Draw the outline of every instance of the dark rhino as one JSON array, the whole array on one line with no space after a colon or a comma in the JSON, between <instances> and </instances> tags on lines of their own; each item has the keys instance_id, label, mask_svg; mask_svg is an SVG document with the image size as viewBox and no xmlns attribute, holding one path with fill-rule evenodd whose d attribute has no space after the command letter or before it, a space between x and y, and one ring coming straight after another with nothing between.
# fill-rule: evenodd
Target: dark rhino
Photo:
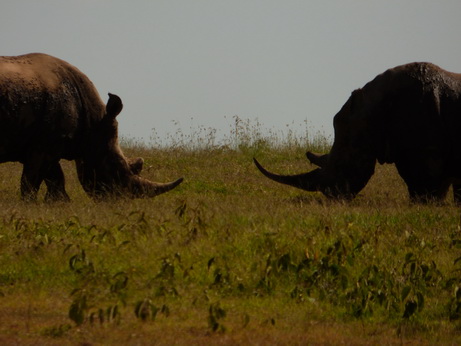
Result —
<instances>
[{"instance_id":1,"label":"dark rhino","mask_svg":"<svg viewBox=\"0 0 461 346\"><path fill-rule=\"evenodd\" d=\"M0 162L19 161L24 165L21 181L21 194L23 199L35 200L41 183L45 182L47 187L46 200L69 200L65 190L64 175L59 163L60 159L75 160L79 179L85 191L93 198L101 198L109 196L150 197L169 191L181 183L182 178L170 183L153 183L139 176L143 163L142 159L127 159L118 145L118 125L116 117L121 111L123 106L121 100L118 96L110 94L106 106L102 101L94 85L81 71L64 61L45 54L30 54L16 57L0 57Z\"/></svg>"},{"instance_id":2,"label":"dark rhino","mask_svg":"<svg viewBox=\"0 0 461 346\"><path fill-rule=\"evenodd\" d=\"M388 163L395 163L399 173L407 185L410 197L414 201L424 202L444 199L450 186L453 185L454 201L461 204L461 74L448 72L430 63L412 63L390 69L379 75L361 89L355 90L334 119L335 139L330 153L325 155L317 155L308 151L307 156L310 161L320 167L310 172L291 176L279 175L268 172L255 160L255 164L264 175L276 181L309 191L322 191L327 197L352 199L365 186L374 172L376 160L381 164Z\"/></svg>"}]
</instances>

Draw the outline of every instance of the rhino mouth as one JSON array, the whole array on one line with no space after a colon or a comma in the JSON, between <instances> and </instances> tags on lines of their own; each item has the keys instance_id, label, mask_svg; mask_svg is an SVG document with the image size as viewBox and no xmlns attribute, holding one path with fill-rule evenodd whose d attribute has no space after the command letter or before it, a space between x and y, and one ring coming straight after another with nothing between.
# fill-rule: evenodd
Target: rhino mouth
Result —
<instances>
[{"instance_id":1,"label":"rhino mouth","mask_svg":"<svg viewBox=\"0 0 461 346\"><path fill-rule=\"evenodd\" d=\"M121 154L114 160L103 160L96 166L90 160L90 163L80 160L76 160L76 165L79 179L86 193L93 199L98 200L109 198L145 198L154 197L174 189L183 182L183 178L164 183L154 182L140 176L139 174L142 169L144 160L141 158L134 158L125 159Z\"/></svg>"}]
</instances>

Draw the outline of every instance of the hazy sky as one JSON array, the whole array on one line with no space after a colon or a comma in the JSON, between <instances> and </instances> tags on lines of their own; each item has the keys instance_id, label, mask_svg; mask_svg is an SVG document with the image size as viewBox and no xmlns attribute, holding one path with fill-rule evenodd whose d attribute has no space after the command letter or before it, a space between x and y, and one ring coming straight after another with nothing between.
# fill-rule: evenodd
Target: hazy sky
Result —
<instances>
[{"instance_id":1,"label":"hazy sky","mask_svg":"<svg viewBox=\"0 0 461 346\"><path fill-rule=\"evenodd\" d=\"M121 136L150 139L153 127L161 138L179 127L186 135L191 127L205 126L216 129L220 135L229 133L234 115L262 123L265 128L285 130L287 124L299 129L306 122L313 130L333 134L332 119L353 90L362 86L387 68L414 61L430 61L452 71L461 72L461 0L455 0L321 0L317 1L273 0L201 0L145 0L82 0L78 1L48 0L2 0L0 7L0 55L16 55L32 52L43 52L62 58L81 69L94 83L105 102L109 91L122 97L125 107L119 118Z\"/></svg>"}]
</instances>

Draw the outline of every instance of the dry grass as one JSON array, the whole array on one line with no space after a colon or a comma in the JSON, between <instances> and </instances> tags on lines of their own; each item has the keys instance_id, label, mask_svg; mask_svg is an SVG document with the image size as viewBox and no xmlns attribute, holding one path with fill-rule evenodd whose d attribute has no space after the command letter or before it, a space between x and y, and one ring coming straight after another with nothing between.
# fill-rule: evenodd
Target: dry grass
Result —
<instances>
[{"instance_id":1,"label":"dry grass","mask_svg":"<svg viewBox=\"0 0 461 346\"><path fill-rule=\"evenodd\" d=\"M0 344L96 345L101 344L163 345L180 344L276 344L285 345L308 344L460 344L459 323L448 311L459 276L454 260L460 256L456 241L460 238L459 211L449 200L444 206L422 206L409 204L405 186L392 166L377 166L376 174L357 199L348 204L327 201L320 194L304 192L269 181L258 172L252 162L253 155L273 171L292 173L313 169L305 159L303 146L269 147L260 142L235 148L223 146L189 150L185 147L153 149L132 145L125 150L128 156L143 156L147 163L142 175L156 181L165 181L184 176L185 182L174 191L150 200L118 200L96 203L86 196L77 181L72 163L64 162L68 191L73 201L67 204L23 203L19 198L20 165L9 163L0 166ZM362 272L373 264L383 271L389 269L391 284L412 287L408 297L421 291L425 299L425 307L408 318L402 318L403 310L386 309L371 301L373 312L354 318L340 291L342 286L330 271L320 275L319 283L311 289L301 267L306 259L318 264L339 240L344 249L329 258L347 272L347 290L351 291ZM85 317L102 309L117 305L119 314L112 319L91 323L88 318L78 327L67 315L77 295L76 291L87 294L89 302ZM442 276L433 282L407 281L405 259L409 253L415 254L415 267L433 262ZM147 300L158 309L155 319L142 320L134 314L136 303Z\"/></svg>"}]
</instances>

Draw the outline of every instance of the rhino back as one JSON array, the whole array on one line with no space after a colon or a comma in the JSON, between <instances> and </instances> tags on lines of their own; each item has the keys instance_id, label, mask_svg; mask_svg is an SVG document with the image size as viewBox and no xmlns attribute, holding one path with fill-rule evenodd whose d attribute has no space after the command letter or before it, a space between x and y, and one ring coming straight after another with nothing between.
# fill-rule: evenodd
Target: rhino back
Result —
<instances>
[{"instance_id":1,"label":"rhino back","mask_svg":"<svg viewBox=\"0 0 461 346\"><path fill-rule=\"evenodd\" d=\"M431 63L411 63L393 68L386 71L364 86L364 91L368 94L369 113L373 118L372 122L375 126L375 138L379 149L378 158L380 162L395 162L399 157L403 160L413 160L422 162L432 157L444 162L445 167L451 167L455 166L454 170L461 172L461 97L461 75L447 71Z\"/></svg>"},{"instance_id":2,"label":"rhino back","mask_svg":"<svg viewBox=\"0 0 461 346\"><path fill-rule=\"evenodd\" d=\"M62 158L73 159L77 157L86 135L102 117L104 113L104 105L92 82L81 72L73 66L59 59L43 54L30 54L16 57L0 57L0 161L20 161L33 149L39 149L47 153L58 155Z\"/></svg>"}]
</instances>

